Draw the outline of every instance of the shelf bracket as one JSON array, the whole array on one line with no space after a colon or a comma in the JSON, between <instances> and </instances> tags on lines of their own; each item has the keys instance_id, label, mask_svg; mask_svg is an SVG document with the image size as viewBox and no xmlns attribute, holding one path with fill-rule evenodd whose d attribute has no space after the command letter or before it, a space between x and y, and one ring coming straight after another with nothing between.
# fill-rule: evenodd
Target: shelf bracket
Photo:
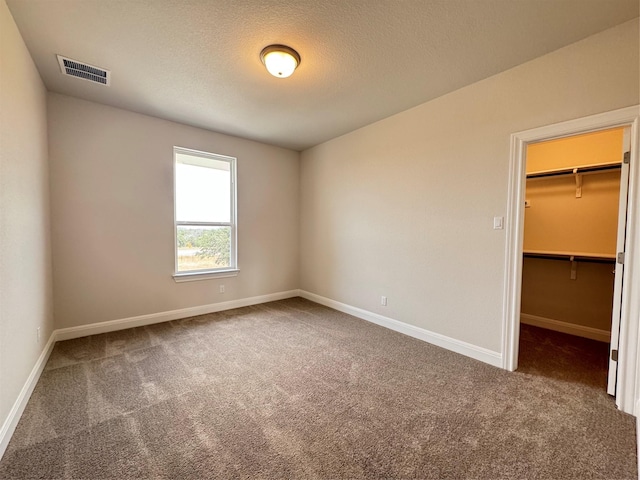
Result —
<instances>
[{"instance_id":1,"label":"shelf bracket","mask_svg":"<svg viewBox=\"0 0 640 480\"><path fill-rule=\"evenodd\" d=\"M573 173L575 177L576 185L576 198L581 198L582 196L582 174L578 173L578 168L573 168Z\"/></svg>"},{"instance_id":2,"label":"shelf bracket","mask_svg":"<svg viewBox=\"0 0 640 480\"><path fill-rule=\"evenodd\" d=\"M570 256L571 268L570 279L572 280L576 280L577 278L577 260L576 262L574 255Z\"/></svg>"}]
</instances>

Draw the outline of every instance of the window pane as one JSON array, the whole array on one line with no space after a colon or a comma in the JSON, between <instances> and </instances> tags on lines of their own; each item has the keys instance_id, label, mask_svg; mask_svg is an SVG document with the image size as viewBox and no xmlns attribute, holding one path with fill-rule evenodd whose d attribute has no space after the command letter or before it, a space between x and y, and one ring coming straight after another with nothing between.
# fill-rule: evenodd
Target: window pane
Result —
<instances>
[{"instance_id":1,"label":"window pane","mask_svg":"<svg viewBox=\"0 0 640 480\"><path fill-rule=\"evenodd\" d=\"M231 173L228 163L214 160L215 164L227 167L222 169L182 163L176 163L176 221L204 222L230 222Z\"/></svg>"},{"instance_id":2,"label":"window pane","mask_svg":"<svg viewBox=\"0 0 640 480\"><path fill-rule=\"evenodd\" d=\"M222 268L231 266L230 260L231 250L231 227L177 226L178 263L178 272L185 271Z\"/></svg>"}]
</instances>

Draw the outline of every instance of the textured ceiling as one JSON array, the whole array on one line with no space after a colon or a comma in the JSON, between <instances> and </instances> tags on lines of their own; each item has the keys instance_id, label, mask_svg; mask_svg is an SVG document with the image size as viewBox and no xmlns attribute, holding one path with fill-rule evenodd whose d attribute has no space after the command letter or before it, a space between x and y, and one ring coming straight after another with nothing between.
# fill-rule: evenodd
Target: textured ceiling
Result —
<instances>
[{"instance_id":1,"label":"textured ceiling","mask_svg":"<svg viewBox=\"0 0 640 480\"><path fill-rule=\"evenodd\" d=\"M487 77L638 16L639 0L87 0L6 0L45 83L49 90L175 121L290 148L302 150ZM278 80L267 73L258 58L262 47L279 42L297 49L303 61L291 78ZM107 88L61 74L55 53L112 70L112 85Z\"/></svg>"}]
</instances>

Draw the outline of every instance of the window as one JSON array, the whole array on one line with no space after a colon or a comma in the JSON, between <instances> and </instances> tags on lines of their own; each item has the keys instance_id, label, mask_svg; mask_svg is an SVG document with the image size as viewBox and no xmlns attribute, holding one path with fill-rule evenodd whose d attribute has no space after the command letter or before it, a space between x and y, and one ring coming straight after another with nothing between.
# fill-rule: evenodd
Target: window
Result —
<instances>
[{"instance_id":1,"label":"window","mask_svg":"<svg viewBox=\"0 0 640 480\"><path fill-rule=\"evenodd\" d=\"M176 265L174 278L179 281L237 274L236 229L236 217L235 158L174 147L174 157Z\"/></svg>"}]
</instances>

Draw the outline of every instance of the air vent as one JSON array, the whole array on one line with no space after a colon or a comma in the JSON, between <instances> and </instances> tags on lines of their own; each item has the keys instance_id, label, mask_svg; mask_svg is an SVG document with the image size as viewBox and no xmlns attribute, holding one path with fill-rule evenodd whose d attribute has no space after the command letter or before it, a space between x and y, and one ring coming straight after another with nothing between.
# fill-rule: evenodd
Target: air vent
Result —
<instances>
[{"instance_id":1,"label":"air vent","mask_svg":"<svg viewBox=\"0 0 640 480\"><path fill-rule=\"evenodd\" d=\"M58 61L63 74L75 77L108 86L110 85L110 71L105 69L67 58L57 54Z\"/></svg>"}]
</instances>

